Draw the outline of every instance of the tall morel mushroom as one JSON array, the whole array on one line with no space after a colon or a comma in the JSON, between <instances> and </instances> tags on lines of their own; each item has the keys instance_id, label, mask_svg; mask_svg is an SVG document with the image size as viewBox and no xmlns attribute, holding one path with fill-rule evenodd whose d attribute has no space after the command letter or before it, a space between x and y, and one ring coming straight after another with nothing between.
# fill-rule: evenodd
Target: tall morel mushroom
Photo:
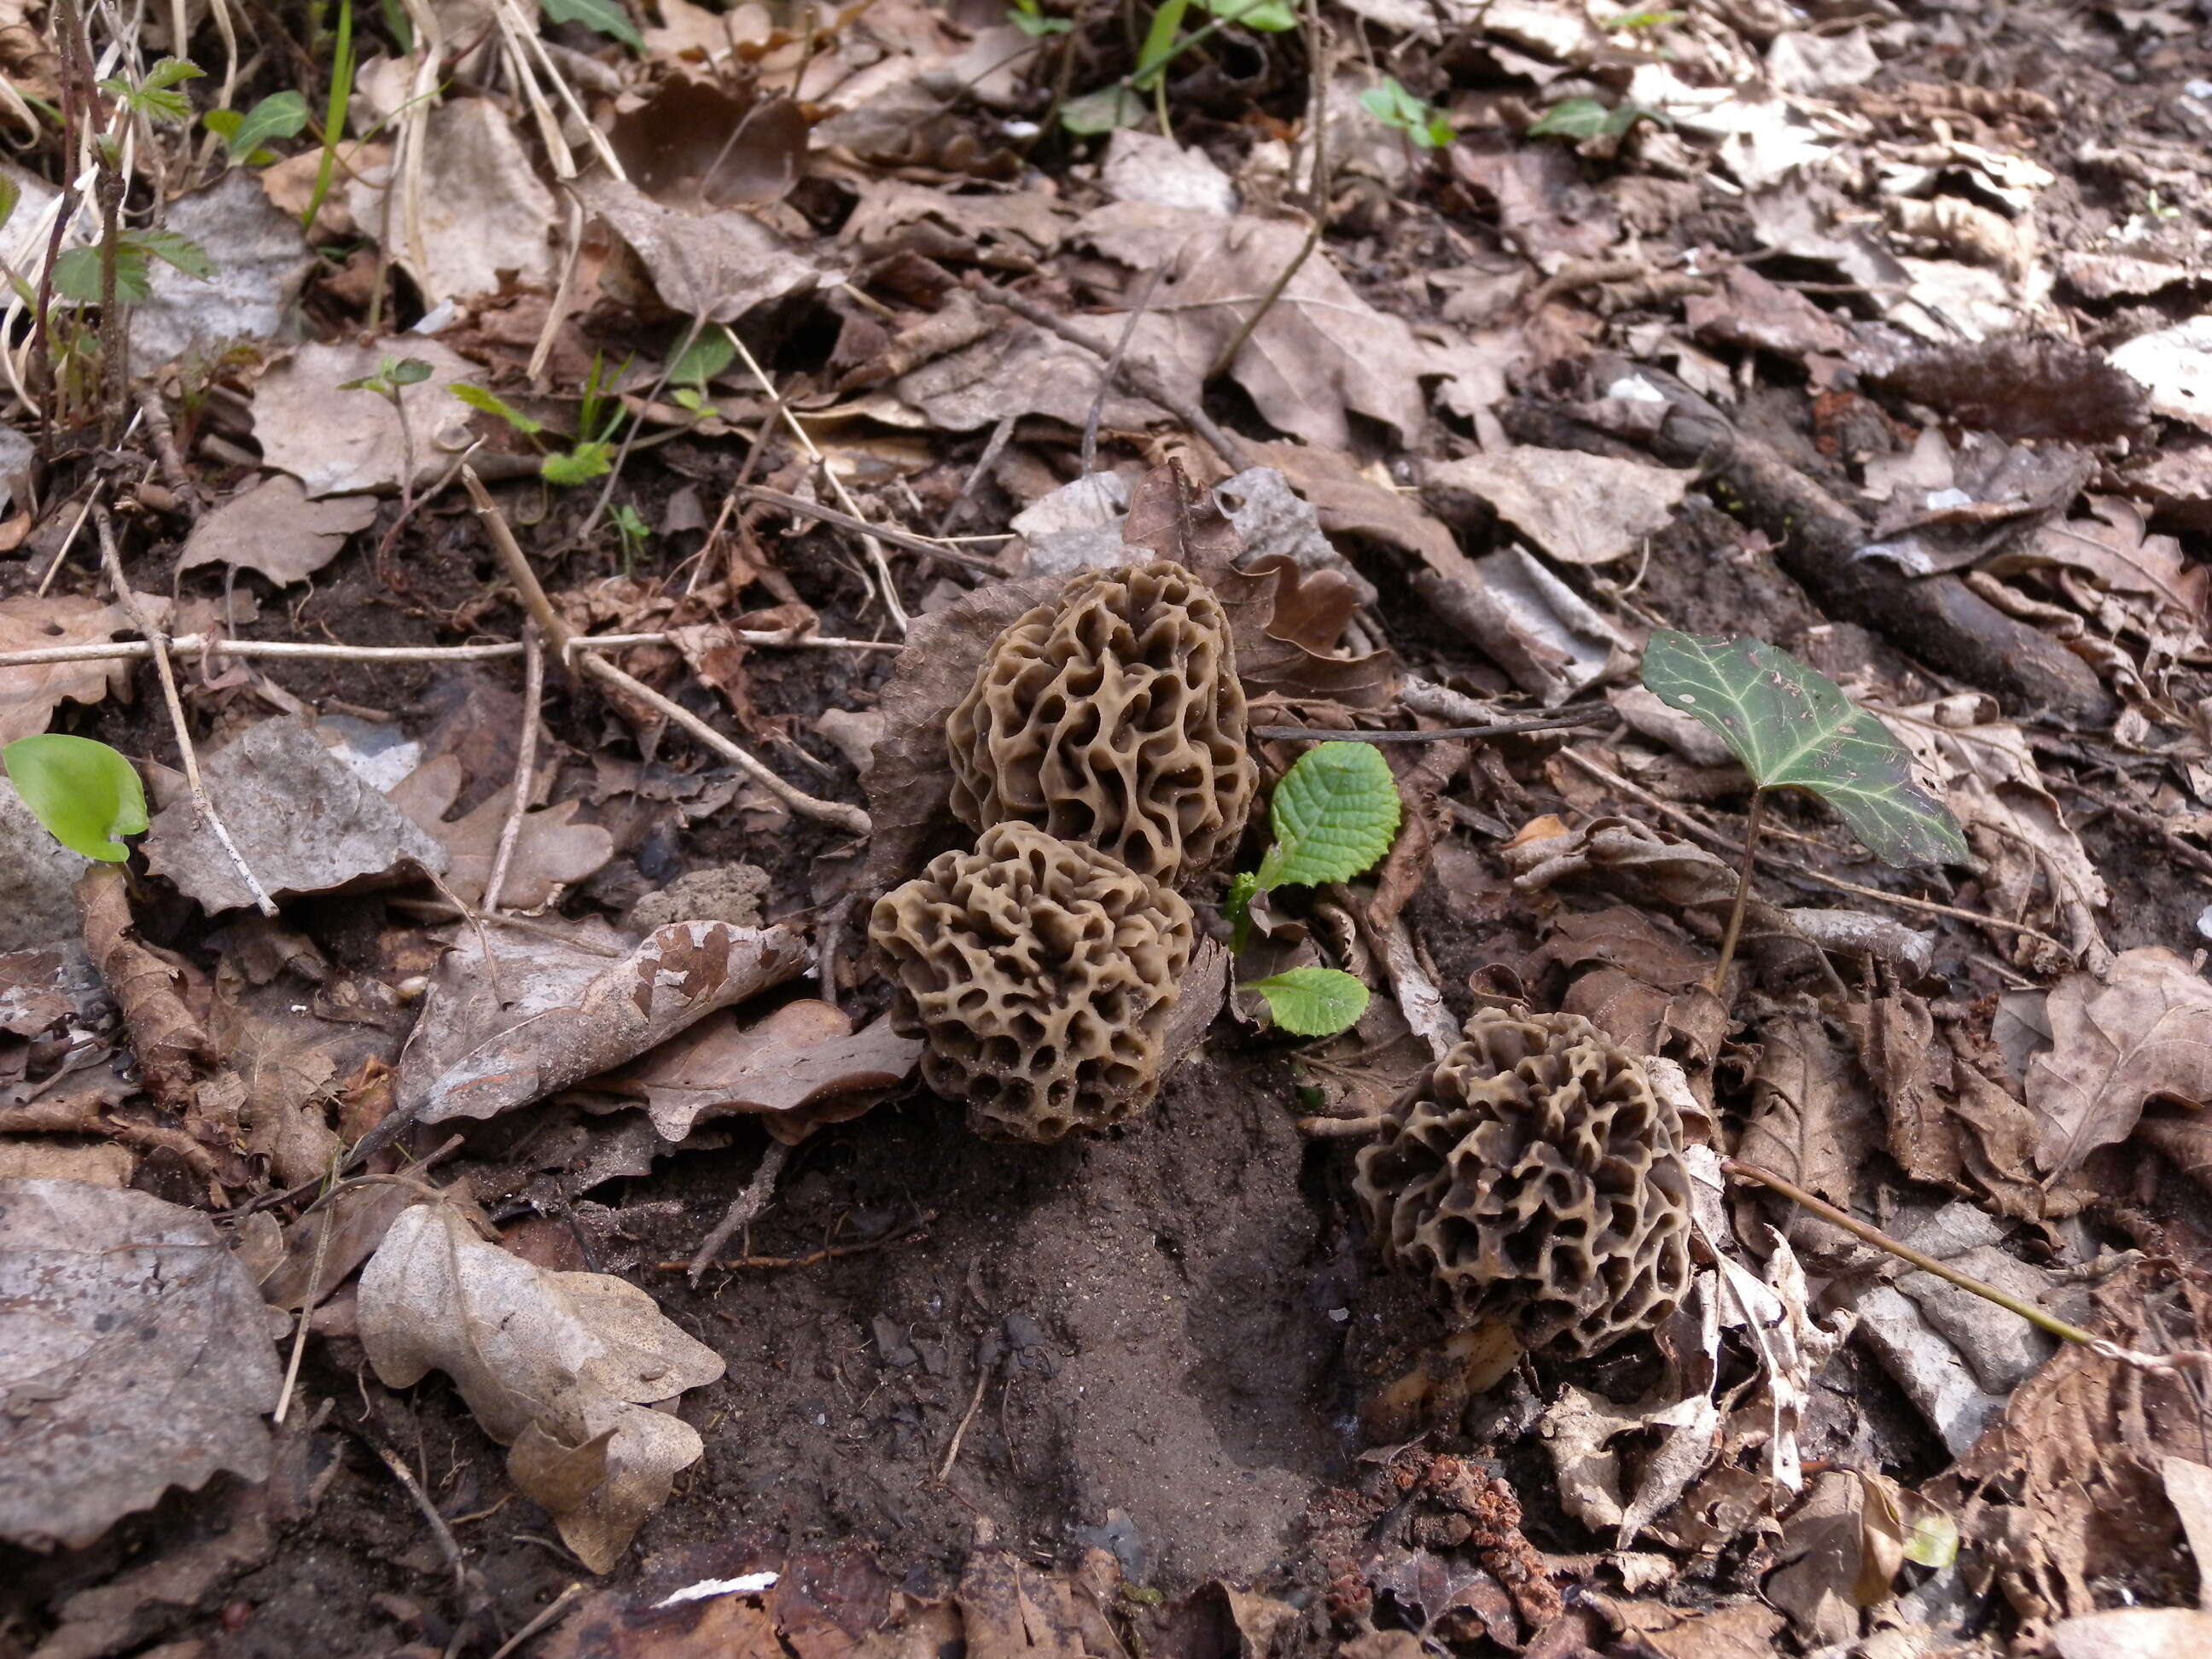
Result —
<instances>
[{"instance_id":1,"label":"tall morel mushroom","mask_svg":"<svg viewBox=\"0 0 2212 1659\"><path fill-rule=\"evenodd\" d=\"M1674 1307L1688 1284L1689 1191L1678 1113L1652 1092L1640 1062L1577 1015L1521 1016L1482 1009L1468 1023L1462 1040L1394 1108L1381 1139L1361 1151L1355 1182L1387 1255L1400 1265L1432 1275L1458 1325L1504 1322L1529 1351L1548 1346L1577 1355L1592 1353L1657 1322Z\"/></svg>"},{"instance_id":2,"label":"tall morel mushroom","mask_svg":"<svg viewBox=\"0 0 2212 1659\"><path fill-rule=\"evenodd\" d=\"M1158 561L1114 570L1085 570L1071 580L1058 599L1025 613L997 637L972 689L947 723L955 813L975 829L1016 820L1102 848L1138 873L1172 884L1206 867L1241 832L1255 789L1255 769L1246 746L1246 708L1225 616L1210 588L1182 566Z\"/></svg>"},{"instance_id":3,"label":"tall morel mushroom","mask_svg":"<svg viewBox=\"0 0 2212 1659\"><path fill-rule=\"evenodd\" d=\"M994 1139L1050 1142L1078 1128L1100 1129L1133 1115L1149 1103L1160 1081L1164 1031L1194 946L1192 910L1179 896L1093 848L1060 840L1024 823L1008 822L986 831L973 853L948 852L874 904L869 933L900 993L893 1018L902 1033L927 1039L921 1069L939 1094L967 1102L971 1127Z\"/></svg>"}]
</instances>

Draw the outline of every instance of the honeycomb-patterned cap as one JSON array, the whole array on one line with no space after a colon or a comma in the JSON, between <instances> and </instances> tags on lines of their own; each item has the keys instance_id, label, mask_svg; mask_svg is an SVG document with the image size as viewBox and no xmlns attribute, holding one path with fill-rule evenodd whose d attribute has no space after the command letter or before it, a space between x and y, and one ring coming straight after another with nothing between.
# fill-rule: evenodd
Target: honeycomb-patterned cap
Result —
<instances>
[{"instance_id":1,"label":"honeycomb-patterned cap","mask_svg":"<svg viewBox=\"0 0 2212 1659\"><path fill-rule=\"evenodd\" d=\"M973 853L948 852L874 904L868 931L900 993L892 1017L902 1034L926 1038L922 1074L939 1094L967 1103L971 1127L990 1138L1042 1143L1124 1121L1148 1104L1160 1081L1165 1028L1194 948L1192 910L1182 897L1096 848L1059 839L1022 822L1007 822L986 831Z\"/></svg>"},{"instance_id":2,"label":"honeycomb-patterned cap","mask_svg":"<svg viewBox=\"0 0 2212 1659\"><path fill-rule=\"evenodd\" d=\"M1205 869L1237 839L1251 806L1257 775L1246 745L1247 715L1226 618L1212 590L1182 566L1157 562L1076 574L1057 600L1025 613L998 636L970 691L947 722L955 813L975 829L1018 820L1105 850L1135 872L1172 884Z\"/></svg>"},{"instance_id":3,"label":"honeycomb-patterned cap","mask_svg":"<svg viewBox=\"0 0 2212 1659\"><path fill-rule=\"evenodd\" d=\"M1664 1317L1688 1285L1689 1190L1677 1112L1653 1094L1640 1063L1577 1015L1520 1016L1482 1009L1467 1024L1466 1035L1392 1110L1389 1128L1360 1153L1355 1182L1387 1255L1401 1266L1431 1274L1459 1324L1506 1322L1528 1347L1590 1354Z\"/></svg>"}]
</instances>

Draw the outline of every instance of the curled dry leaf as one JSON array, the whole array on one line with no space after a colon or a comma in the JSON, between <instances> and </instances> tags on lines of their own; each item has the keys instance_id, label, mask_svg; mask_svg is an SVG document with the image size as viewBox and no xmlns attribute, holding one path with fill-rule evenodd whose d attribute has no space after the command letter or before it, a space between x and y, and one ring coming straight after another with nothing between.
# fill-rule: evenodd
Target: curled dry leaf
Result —
<instances>
[{"instance_id":1,"label":"curled dry leaf","mask_svg":"<svg viewBox=\"0 0 2212 1659\"><path fill-rule=\"evenodd\" d=\"M682 1141L702 1119L732 1113L759 1113L770 1133L795 1143L820 1124L855 1116L910 1073L924 1046L920 1039L899 1036L884 1018L855 1032L848 1016L830 1003L803 999L785 1005L764 1018L747 1023L731 1009L715 1012L601 1085L618 1093L641 1096L655 1130L668 1141Z\"/></svg>"},{"instance_id":2,"label":"curled dry leaf","mask_svg":"<svg viewBox=\"0 0 2212 1659\"><path fill-rule=\"evenodd\" d=\"M121 1516L152 1506L171 1485L195 1490L220 1469L257 1481L268 1473L270 1442L262 1413L274 1407L281 1379L258 1291L204 1216L134 1190L112 1190L74 1181L0 1180L0 1393L10 1404L0 1419L0 1538L40 1549L88 1546Z\"/></svg>"},{"instance_id":3,"label":"curled dry leaf","mask_svg":"<svg viewBox=\"0 0 2212 1659\"><path fill-rule=\"evenodd\" d=\"M262 721L202 762L202 778L240 855L270 893L278 896L326 892L361 880L391 877L416 866L443 872L449 861L446 851L328 748L305 722L288 716ZM248 906L255 901L198 805L185 797L156 812L143 846L150 872L168 878L210 913Z\"/></svg>"},{"instance_id":4,"label":"curled dry leaf","mask_svg":"<svg viewBox=\"0 0 2212 1659\"><path fill-rule=\"evenodd\" d=\"M520 1489L553 1513L564 1541L593 1572L611 1571L644 1519L666 1498L676 1474L704 1452L699 1433L677 1417L649 1407L722 1376L722 1358L668 1321L649 1294L610 1274L547 1272L482 1239L454 1206L436 1201L413 1206L397 1217L362 1274L358 1302L360 1338L380 1380L392 1388L409 1387L434 1368L447 1372L488 1435L511 1448L507 1468Z\"/></svg>"},{"instance_id":5,"label":"curled dry leaf","mask_svg":"<svg viewBox=\"0 0 2212 1659\"><path fill-rule=\"evenodd\" d=\"M604 925L575 927L566 945L540 932L465 929L437 969L429 1002L401 1063L396 1115L404 1121L437 1122L457 1117L488 1118L631 1060L708 1014L738 1003L801 972L808 957L803 934L783 926L750 930L720 922L684 921L660 927L631 949ZM483 956L488 937L493 959Z\"/></svg>"},{"instance_id":6,"label":"curled dry leaf","mask_svg":"<svg viewBox=\"0 0 2212 1659\"><path fill-rule=\"evenodd\" d=\"M76 889L86 942L94 961L121 1011L148 1092L171 1110L187 1110L198 1062L213 1062L216 1052L210 1036L179 989L188 984L187 972L137 939L129 904L127 879L119 866L97 865L88 871Z\"/></svg>"},{"instance_id":7,"label":"curled dry leaf","mask_svg":"<svg viewBox=\"0 0 2212 1659\"><path fill-rule=\"evenodd\" d=\"M2102 982L2090 974L2071 974L2051 994L2046 1005L2054 1047L2028 1062L2027 1100L2045 1122L2036 1160L2054 1178L2077 1170L2095 1148L2127 1138L2152 1097L2172 1098L2198 1106L2212 1101L2212 987L2174 952L2156 945L2122 952Z\"/></svg>"}]
</instances>

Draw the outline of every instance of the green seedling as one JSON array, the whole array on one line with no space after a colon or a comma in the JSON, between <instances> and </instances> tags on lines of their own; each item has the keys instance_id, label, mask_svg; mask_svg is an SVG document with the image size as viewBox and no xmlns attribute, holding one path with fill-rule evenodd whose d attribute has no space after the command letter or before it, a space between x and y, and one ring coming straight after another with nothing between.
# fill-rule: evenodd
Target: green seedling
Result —
<instances>
[{"instance_id":1,"label":"green seedling","mask_svg":"<svg viewBox=\"0 0 2212 1659\"><path fill-rule=\"evenodd\" d=\"M336 33L330 92L323 127L322 145L315 182L301 221L303 234L310 232L321 207L335 181L338 146L349 117L356 68L352 34L353 22L352 0L340 0Z\"/></svg>"},{"instance_id":2,"label":"green seedling","mask_svg":"<svg viewBox=\"0 0 2212 1659\"><path fill-rule=\"evenodd\" d=\"M1138 124L1145 115L1144 94L1156 94L1162 131L1167 131L1164 71L1174 59L1227 27L1236 25L1266 33L1279 33L1297 28L1299 16L1289 0L1165 0L1155 11L1139 52L1136 66L1122 82L1068 100L1060 108L1060 124L1070 134L1091 135ZM1212 15L1211 21L1183 35L1182 24L1194 3Z\"/></svg>"},{"instance_id":3,"label":"green seedling","mask_svg":"<svg viewBox=\"0 0 2212 1659\"><path fill-rule=\"evenodd\" d=\"M620 403L606 397L606 381L602 379L603 360L595 358L580 404L577 441L569 449L545 455L540 464L540 476L549 483L562 486L580 484L605 476L612 468L615 434L626 413ZM525 436L536 437L546 431L543 422L513 407L484 387L465 382L450 385L447 390L469 406L495 416Z\"/></svg>"},{"instance_id":4,"label":"green seedling","mask_svg":"<svg viewBox=\"0 0 2212 1659\"><path fill-rule=\"evenodd\" d=\"M1594 97L1568 98L1551 106L1528 129L1529 136L1556 137L1578 143L1595 138L1623 135L1642 119L1662 125L1672 125L1662 112L1626 100L1610 107Z\"/></svg>"},{"instance_id":5,"label":"green seedling","mask_svg":"<svg viewBox=\"0 0 2212 1659\"><path fill-rule=\"evenodd\" d=\"M1639 32L1653 30L1685 19L1688 15L1686 11L1676 9L1643 9L1620 14L1601 23L1600 27L1604 33Z\"/></svg>"},{"instance_id":6,"label":"green seedling","mask_svg":"<svg viewBox=\"0 0 2212 1659\"><path fill-rule=\"evenodd\" d=\"M112 246L115 300L123 304L139 303L151 297L152 262L157 258L190 276L204 281L213 275L213 264L204 247L191 239L172 231L134 228L119 231ZM67 249L52 264L52 287L63 297L82 303L101 302L107 249L103 246Z\"/></svg>"},{"instance_id":7,"label":"green seedling","mask_svg":"<svg viewBox=\"0 0 2212 1659\"><path fill-rule=\"evenodd\" d=\"M1753 784L1735 900L1727 923L1711 987L1719 995L1739 936L1765 804L1771 791L1790 787L1813 793L1830 805L1871 853L1893 866L1966 862L1972 854L1950 810L1913 781L1907 753L1877 717L1855 705L1833 682L1776 647L1754 638L1705 637L1662 629L1650 641L1642 666L1643 684L1670 708L1692 716L1720 735L1750 775Z\"/></svg>"},{"instance_id":8,"label":"green seedling","mask_svg":"<svg viewBox=\"0 0 2212 1659\"><path fill-rule=\"evenodd\" d=\"M182 82L204 76L204 71L188 60L166 57L156 63L143 77L135 82L119 76L101 79L98 86L126 108L153 124L181 124L191 120L192 112L189 97L173 89Z\"/></svg>"},{"instance_id":9,"label":"green seedling","mask_svg":"<svg viewBox=\"0 0 2212 1659\"><path fill-rule=\"evenodd\" d=\"M633 505L623 503L614 507L610 514L610 520L620 538L623 552L623 569L625 576L632 574L637 556L643 553L651 529Z\"/></svg>"},{"instance_id":10,"label":"green seedling","mask_svg":"<svg viewBox=\"0 0 2212 1659\"><path fill-rule=\"evenodd\" d=\"M1433 106L1413 94L1395 78L1386 77L1381 84L1361 94L1361 106L1385 126L1401 132L1416 148L1441 149L1451 144L1456 135L1447 117Z\"/></svg>"},{"instance_id":11,"label":"green seedling","mask_svg":"<svg viewBox=\"0 0 2212 1659\"><path fill-rule=\"evenodd\" d=\"M672 387L672 399L693 415L703 416L714 412L706 395L709 383L726 370L735 357L735 341L726 325L717 324L704 327L682 339L664 377Z\"/></svg>"},{"instance_id":12,"label":"green seedling","mask_svg":"<svg viewBox=\"0 0 2212 1659\"><path fill-rule=\"evenodd\" d=\"M261 147L270 139L295 137L307 125L309 112L304 95L292 89L272 94L246 112L228 109L211 111L203 119L203 125L222 141L231 165L264 165L277 159L275 153Z\"/></svg>"},{"instance_id":13,"label":"green seedling","mask_svg":"<svg viewBox=\"0 0 2212 1659\"><path fill-rule=\"evenodd\" d=\"M543 0L543 10L555 22L577 22L642 52L644 44L641 36L622 6L614 0Z\"/></svg>"},{"instance_id":14,"label":"green seedling","mask_svg":"<svg viewBox=\"0 0 2212 1659\"><path fill-rule=\"evenodd\" d=\"M1042 9L1038 0L1015 0L1006 13L1006 21L1033 39L1042 39L1070 32L1074 27L1073 20L1048 15Z\"/></svg>"},{"instance_id":15,"label":"green seedling","mask_svg":"<svg viewBox=\"0 0 2212 1659\"><path fill-rule=\"evenodd\" d=\"M1249 938L1251 903L1260 896L1279 887L1346 881L1374 866L1388 853L1401 822L1401 805L1395 778L1374 744L1329 741L1310 750L1285 774L1269 803L1273 839L1256 869L1234 877L1224 907L1240 950ZM1369 1001L1367 988L1355 976L1340 970L1308 966L1242 985L1266 999L1271 1018L1279 1027L1298 1036L1332 1036L1357 1022Z\"/></svg>"},{"instance_id":16,"label":"green seedling","mask_svg":"<svg viewBox=\"0 0 2212 1659\"><path fill-rule=\"evenodd\" d=\"M119 838L145 832L149 822L142 781L129 762L115 750L97 741L62 734L41 734L21 738L0 748L0 763L26 805L62 845L88 858L106 862L123 862L131 852Z\"/></svg>"},{"instance_id":17,"label":"green seedling","mask_svg":"<svg viewBox=\"0 0 2212 1659\"><path fill-rule=\"evenodd\" d=\"M338 390L366 390L378 394L398 408L403 388L428 380L434 372L431 363L419 358L383 358L376 373L340 384Z\"/></svg>"}]
</instances>

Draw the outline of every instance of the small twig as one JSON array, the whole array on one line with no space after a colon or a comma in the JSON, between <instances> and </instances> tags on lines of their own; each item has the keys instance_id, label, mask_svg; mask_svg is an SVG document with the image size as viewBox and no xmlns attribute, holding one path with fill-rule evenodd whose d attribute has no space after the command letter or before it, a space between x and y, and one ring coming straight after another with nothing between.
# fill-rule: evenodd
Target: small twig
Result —
<instances>
[{"instance_id":1,"label":"small twig","mask_svg":"<svg viewBox=\"0 0 2212 1659\"><path fill-rule=\"evenodd\" d=\"M1345 1116L1310 1116L1297 1119L1296 1126L1301 1133L1313 1139L1344 1139L1364 1138L1380 1133L1389 1126L1391 1121L1386 1115Z\"/></svg>"},{"instance_id":2,"label":"small twig","mask_svg":"<svg viewBox=\"0 0 2212 1659\"><path fill-rule=\"evenodd\" d=\"M1723 1174L1768 1187L1815 1215L1868 1243L2019 1316L2059 1340L2089 1348L2102 1357L2142 1369L2171 1371L2185 1368L2212 1370L2212 1352L2189 1349L2156 1356L2124 1349L1990 1285L1963 1273L1936 1258L1905 1244L1763 1167L1726 1158L1719 1160Z\"/></svg>"},{"instance_id":3,"label":"small twig","mask_svg":"<svg viewBox=\"0 0 2212 1659\"><path fill-rule=\"evenodd\" d=\"M716 1253L733 1236L759 1216L772 1200L775 1182L789 1156L790 1147L785 1142L771 1139L754 1174L738 1196L732 1201L721 1219L702 1241L686 1268L695 1289L712 1265Z\"/></svg>"},{"instance_id":4,"label":"small twig","mask_svg":"<svg viewBox=\"0 0 2212 1659\"><path fill-rule=\"evenodd\" d=\"M106 486L106 479L101 478L95 481L86 500L58 549L42 575L36 592L37 596L45 596L55 576L64 563L80 533Z\"/></svg>"},{"instance_id":5,"label":"small twig","mask_svg":"<svg viewBox=\"0 0 2212 1659\"><path fill-rule=\"evenodd\" d=\"M552 1624L572 1602L585 1593L586 1585L580 1582L572 1582L549 1604L489 1656L489 1659L508 1659L522 1644Z\"/></svg>"},{"instance_id":6,"label":"small twig","mask_svg":"<svg viewBox=\"0 0 2212 1659\"><path fill-rule=\"evenodd\" d=\"M1368 742L1378 744L1456 740L1576 728L1597 724L1612 717L1613 711L1607 706L1584 711L1563 711L1555 714L1482 725L1421 730L1338 730L1299 726L1259 726L1251 728L1251 735L1265 739Z\"/></svg>"},{"instance_id":7,"label":"small twig","mask_svg":"<svg viewBox=\"0 0 2212 1659\"><path fill-rule=\"evenodd\" d=\"M872 525L832 507L764 486L744 484L737 491L747 499L770 505L854 532L872 535L885 544L952 565L1000 577L1006 576L1006 568L989 557L962 551L890 526Z\"/></svg>"},{"instance_id":8,"label":"small twig","mask_svg":"<svg viewBox=\"0 0 2212 1659\"><path fill-rule=\"evenodd\" d=\"M981 1368L973 1395L949 1443L935 1475L938 1483L942 1484L946 1480L957 1458L964 1437L978 1412L990 1381L1000 1370L1004 1362L1003 1353L995 1363Z\"/></svg>"},{"instance_id":9,"label":"small twig","mask_svg":"<svg viewBox=\"0 0 2212 1659\"><path fill-rule=\"evenodd\" d=\"M902 636L909 630L910 620L900 600L883 548L872 526L868 525L841 479L736 331L725 331L763 392L770 400L783 422L826 480L847 514L861 526L853 532L860 537L880 596L897 632Z\"/></svg>"},{"instance_id":10,"label":"small twig","mask_svg":"<svg viewBox=\"0 0 2212 1659\"><path fill-rule=\"evenodd\" d=\"M715 1259L709 1267L719 1271L792 1269L812 1266L830 1260L919 1243L927 1237L927 1230L938 1218L937 1212L920 1212L911 1229L902 1235L849 1244L826 1246L802 1255L791 1256L750 1255ZM690 1261L665 1260L653 1264L658 1272L689 1272L693 1265Z\"/></svg>"},{"instance_id":11,"label":"small twig","mask_svg":"<svg viewBox=\"0 0 2212 1659\"><path fill-rule=\"evenodd\" d=\"M411 1471L396 1452L378 1439L363 1433L363 1437L400 1485L430 1526L440 1549L455 1575L456 1592L465 1612L472 1610L474 1598L470 1589L468 1571L458 1541Z\"/></svg>"},{"instance_id":12,"label":"small twig","mask_svg":"<svg viewBox=\"0 0 2212 1659\"><path fill-rule=\"evenodd\" d=\"M870 833L871 821L858 806L819 799L799 790L695 714L597 655L571 648L581 642L554 609L507 520L473 470L464 467L461 473L477 515L530 615L559 650L568 671L599 679L659 713L731 762L801 815L835 824L860 836Z\"/></svg>"},{"instance_id":13,"label":"small twig","mask_svg":"<svg viewBox=\"0 0 2212 1659\"><path fill-rule=\"evenodd\" d=\"M205 791L199 770L197 754L161 630L140 602L124 575L110 517L105 507L94 506L94 514L105 568L122 604L145 641L156 669L179 750L188 790L197 811L216 836L262 915L274 919L279 913L277 907L245 860Z\"/></svg>"},{"instance_id":14,"label":"small twig","mask_svg":"<svg viewBox=\"0 0 2212 1659\"><path fill-rule=\"evenodd\" d=\"M325 1211L319 1228L305 1299L299 1314L299 1322L279 1399L273 1414L273 1423L281 1427L285 1420L300 1371L310 1323L319 1302L336 1212L334 1206ZM325 1178L325 1198L339 1173L338 1155L334 1154L331 1168Z\"/></svg>"},{"instance_id":15,"label":"small twig","mask_svg":"<svg viewBox=\"0 0 2212 1659\"><path fill-rule=\"evenodd\" d=\"M526 654L520 641L458 647L366 647L307 642L231 640L214 634L175 636L167 642L173 653L225 657L356 661L368 663L457 662L505 659ZM115 641L0 653L0 669L75 661L144 659L153 653L144 641ZM902 648L899 642L794 634L783 630L732 630L738 641L756 647L839 649L865 652L894 652ZM612 651L671 642L665 632L605 635L575 635L568 644L572 651Z\"/></svg>"},{"instance_id":16,"label":"small twig","mask_svg":"<svg viewBox=\"0 0 2212 1659\"><path fill-rule=\"evenodd\" d=\"M1094 473L1097 435L1108 393L1121 369L1137 329L1167 268L1168 260L1155 266L1131 311L1112 352L1103 365L1097 389L1089 410L1083 432L1080 450L1081 475L1087 479Z\"/></svg>"},{"instance_id":17,"label":"small twig","mask_svg":"<svg viewBox=\"0 0 2212 1659\"><path fill-rule=\"evenodd\" d=\"M491 870L481 898L482 909L488 915L497 913L513 855L534 787L535 754L542 713L544 659L540 633L535 623L525 623L525 659L524 721L514 777L514 794L501 830Z\"/></svg>"},{"instance_id":18,"label":"small twig","mask_svg":"<svg viewBox=\"0 0 2212 1659\"><path fill-rule=\"evenodd\" d=\"M1258 458L1243 441L1228 434L1200 409L1176 396L1144 365L1126 358L1120 366L1119 376L1135 393L1159 407L1211 447L1236 471L1245 471L1260 464ZM1111 354L1071 322L1022 295L999 287L971 270L967 276L967 286L981 299L1007 310L1106 362Z\"/></svg>"}]
</instances>

